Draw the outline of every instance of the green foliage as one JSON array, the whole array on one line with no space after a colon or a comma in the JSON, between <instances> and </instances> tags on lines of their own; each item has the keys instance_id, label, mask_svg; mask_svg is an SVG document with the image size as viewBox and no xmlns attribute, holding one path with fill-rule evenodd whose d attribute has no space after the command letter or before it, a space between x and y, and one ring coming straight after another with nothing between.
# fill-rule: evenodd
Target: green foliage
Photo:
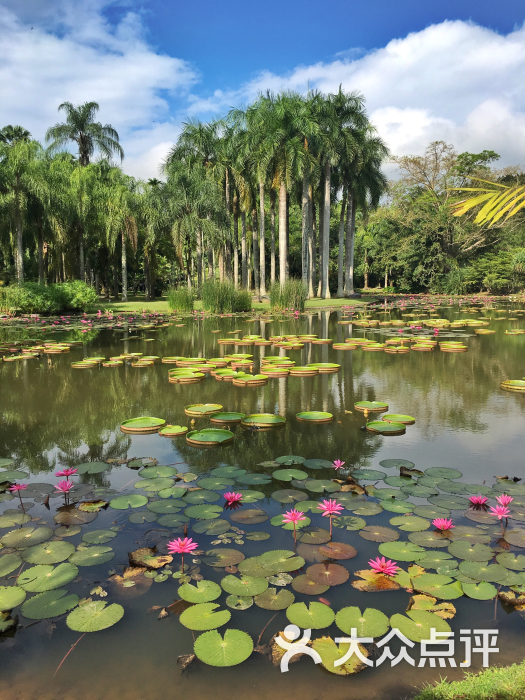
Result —
<instances>
[{"instance_id":1,"label":"green foliage","mask_svg":"<svg viewBox=\"0 0 525 700\"><path fill-rule=\"evenodd\" d=\"M252 307L252 299L250 293L246 290L237 289L233 283L228 281L221 282L214 280L206 280L201 287L201 296L203 308L207 311L214 313L234 313L251 311Z\"/></svg>"},{"instance_id":2,"label":"green foliage","mask_svg":"<svg viewBox=\"0 0 525 700\"><path fill-rule=\"evenodd\" d=\"M97 303L98 297L95 290L84 282L77 280L73 280L68 282L46 286L31 282L27 282L20 286L10 286L0 288L0 310L4 313L24 313L52 314L62 311L83 311Z\"/></svg>"},{"instance_id":3,"label":"green foliage","mask_svg":"<svg viewBox=\"0 0 525 700\"><path fill-rule=\"evenodd\" d=\"M279 282L274 283L270 289L270 302L272 310L276 311L293 310L304 311L306 301L308 297L308 292L307 287L303 284L302 280L294 279L288 279L282 287Z\"/></svg>"},{"instance_id":4,"label":"green foliage","mask_svg":"<svg viewBox=\"0 0 525 700\"><path fill-rule=\"evenodd\" d=\"M186 286L184 286L177 288L170 288L167 296L168 298L168 305L171 311L180 312L191 312L194 308L195 295L193 291Z\"/></svg>"},{"instance_id":5,"label":"green foliage","mask_svg":"<svg viewBox=\"0 0 525 700\"><path fill-rule=\"evenodd\" d=\"M483 670L477 674L467 673L462 681L448 682L445 678L432 686L428 684L413 700L454 700L458 698L465 700L521 700L525 694L525 661L520 664L514 664L504 668L491 667Z\"/></svg>"}]
</instances>

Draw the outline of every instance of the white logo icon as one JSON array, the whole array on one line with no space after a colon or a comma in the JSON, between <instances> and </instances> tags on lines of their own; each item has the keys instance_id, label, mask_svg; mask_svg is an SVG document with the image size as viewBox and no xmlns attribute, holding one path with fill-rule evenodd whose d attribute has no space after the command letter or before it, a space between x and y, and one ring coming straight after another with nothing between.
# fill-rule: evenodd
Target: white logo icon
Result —
<instances>
[{"instance_id":1,"label":"white logo icon","mask_svg":"<svg viewBox=\"0 0 525 700\"><path fill-rule=\"evenodd\" d=\"M292 640L292 642L285 641L281 636L277 636L275 639L277 645L286 650L286 652L283 656L280 664L281 672L287 672L289 660L294 656L298 654L307 654L313 659L315 664L321 663L322 659L316 651L306 645L310 641L311 629L305 629L302 639L296 642L294 640L298 639L301 633L300 628L295 625L288 625L284 630L284 634L286 638Z\"/></svg>"}]
</instances>

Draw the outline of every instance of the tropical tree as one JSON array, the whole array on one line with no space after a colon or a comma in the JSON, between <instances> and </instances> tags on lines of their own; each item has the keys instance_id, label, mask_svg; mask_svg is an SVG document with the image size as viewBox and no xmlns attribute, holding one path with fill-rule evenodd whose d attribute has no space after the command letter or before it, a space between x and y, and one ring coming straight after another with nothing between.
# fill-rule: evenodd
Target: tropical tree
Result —
<instances>
[{"instance_id":1,"label":"tropical tree","mask_svg":"<svg viewBox=\"0 0 525 700\"><path fill-rule=\"evenodd\" d=\"M31 135L29 131L22 127L17 125L13 126L11 125L7 125L0 130L0 142L5 143L11 145L19 141L31 141Z\"/></svg>"},{"instance_id":2,"label":"tropical tree","mask_svg":"<svg viewBox=\"0 0 525 700\"><path fill-rule=\"evenodd\" d=\"M109 124L104 125L94 120L100 106L95 102L87 102L81 105L75 106L70 102L64 102L57 109L66 111L66 123L58 123L46 132L46 142L50 142L49 149L52 154L68 146L70 142L76 142L78 149L78 161L81 166L87 166L96 150L99 150L103 157L109 159L114 155L118 156L122 160L124 156L124 152L119 142L119 136L116 130Z\"/></svg>"}]
</instances>

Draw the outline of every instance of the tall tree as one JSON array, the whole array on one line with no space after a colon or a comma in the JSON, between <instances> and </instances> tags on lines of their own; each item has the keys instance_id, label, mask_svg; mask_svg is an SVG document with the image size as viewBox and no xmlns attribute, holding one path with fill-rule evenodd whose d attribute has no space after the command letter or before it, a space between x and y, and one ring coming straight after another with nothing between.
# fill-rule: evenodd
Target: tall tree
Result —
<instances>
[{"instance_id":1,"label":"tall tree","mask_svg":"<svg viewBox=\"0 0 525 700\"><path fill-rule=\"evenodd\" d=\"M66 111L66 122L57 124L49 128L46 134L46 142L50 143L49 147L51 154L65 148L70 142L76 142L78 149L78 161L81 166L87 166L96 150L100 151L103 157L110 159L114 154L122 160L124 156L124 152L119 142L119 136L116 130L109 124L104 125L94 120L100 106L95 102L87 102L81 105L75 106L70 102L63 102L58 109Z\"/></svg>"}]
</instances>

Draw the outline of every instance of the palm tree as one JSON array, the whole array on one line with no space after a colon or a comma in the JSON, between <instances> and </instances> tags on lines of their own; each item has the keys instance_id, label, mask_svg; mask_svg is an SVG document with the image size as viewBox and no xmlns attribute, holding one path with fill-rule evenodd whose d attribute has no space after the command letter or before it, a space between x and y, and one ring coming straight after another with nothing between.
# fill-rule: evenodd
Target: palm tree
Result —
<instances>
[{"instance_id":1,"label":"palm tree","mask_svg":"<svg viewBox=\"0 0 525 700\"><path fill-rule=\"evenodd\" d=\"M521 184L510 186L473 177L469 177L472 181L487 183L489 187L452 188L462 192L473 192L477 193L469 198L456 202L451 205L454 216L458 217L465 214L477 206L482 206L473 221L481 225L486 224L492 227L504 217L503 222L514 216L525 207L525 186Z\"/></svg>"},{"instance_id":2,"label":"palm tree","mask_svg":"<svg viewBox=\"0 0 525 700\"><path fill-rule=\"evenodd\" d=\"M46 132L46 142L51 142L49 149L53 153L67 146L69 142L75 142L78 147L78 161L81 166L87 166L96 149L100 151L105 158L110 159L115 153L122 160L124 156L124 152L119 142L119 136L116 130L109 124L105 125L94 121L95 116L99 109L98 102L87 102L81 105L75 106L70 102L63 102L58 109L66 111L66 123L58 123Z\"/></svg>"},{"instance_id":3,"label":"palm tree","mask_svg":"<svg viewBox=\"0 0 525 700\"><path fill-rule=\"evenodd\" d=\"M119 237L121 241L122 294L122 302L128 301L127 245L128 240L134 251L137 247L138 230L135 213L137 204L137 184L134 178L125 175L117 168L112 168L107 181L107 185L104 189L106 233L110 252L114 251Z\"/></svg>"},{"instance_id":4,"label":"palm tree","mask_svg":"<svg viewBox=\"0 0 525 700\"><path fill-rule=\"evenodd\" d=\"M12 126L13 125L8 125L0 130L0 142L10 145L20 141L31 141L31 135L29 131L18 125Z\"/></svg>"}]
</instances>

